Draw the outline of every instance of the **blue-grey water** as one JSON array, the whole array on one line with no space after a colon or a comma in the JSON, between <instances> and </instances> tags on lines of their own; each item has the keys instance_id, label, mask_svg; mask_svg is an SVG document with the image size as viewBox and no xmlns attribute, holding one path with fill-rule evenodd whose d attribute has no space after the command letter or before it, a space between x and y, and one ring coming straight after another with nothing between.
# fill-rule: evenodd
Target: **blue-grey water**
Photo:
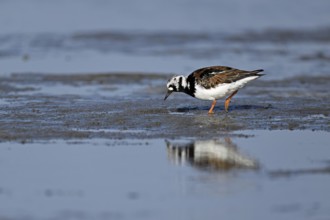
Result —
<instances>
[{"instance_id":1,"label":"blue-grey water","mask_svg":"<svg viewBox=\"0 0 330 220\"><path fill-rule=\"evenodd\" d=\"M284 1L241 0L229 1L188 1L184 0L174 1L151 0L135 1L114 1L98 0L68 1L60 0L55 2L33 0L27 1L11 0L1 0L0 5L0 75L16 72L66 73L86 73L119 71L123 72L182 73L186 75L199 67L213 65L226 65L244 69L253 69L264 68L268 74L267 79L274 79L302 75L322 75L329 74L330 28L329 16L330 2L325 0L311 1L304 0Z\"/></svg>"},{"instance_id":2,"label":"blue-grey water","mask_svg":"<svg viewBox=\"0 0 330 220\"><path fill-rule=\"evenodd\" d=\"M250 138L242 137L206 140L164 140L160 139L142 140L108 140L104 139L84 140L55 140L50 143L39 142L22 144L0 143L0 219L202 219L223 219L328 219L330 215L329 190L330 181L329 146L329 136L327 132L298 131L247 131L242 133ZM169 142L181 144L168 146Z\"/></svg>"}]
</instances>

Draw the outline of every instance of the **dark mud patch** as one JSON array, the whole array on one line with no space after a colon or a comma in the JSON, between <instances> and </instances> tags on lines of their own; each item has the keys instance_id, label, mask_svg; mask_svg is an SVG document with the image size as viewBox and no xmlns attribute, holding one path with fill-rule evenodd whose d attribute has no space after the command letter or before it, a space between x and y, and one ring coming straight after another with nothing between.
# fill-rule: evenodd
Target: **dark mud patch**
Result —
<instances>
[{"instance_id":1,"label":"dark mud patch","mask_svg":"<svg viewBox=\"0 0 330 220\"><path fill-rule=\"evenodd\" d=\"M0 132L0 141L15 141L24 142L42 139L101 138L121 139L126 138L174 138L185 137L208 138L223 135L236 130L259 129L287 129L292 130L301 129L330 131L330 125L329 115L330 109L329 100L330 76L312 77L302 76L284 80L270 81L256 81L240 91L237 96L233 98L229 113L224 112L223 100L219 100L214 115L208 115L207 111L211 103L194 99L184 94L174 94L164 103L165 85L169 75L137 73L74 74L70 75L52 74L26 74L14 74L0 79L0 113L1 117Z\"/></svg>"}]
</instances>

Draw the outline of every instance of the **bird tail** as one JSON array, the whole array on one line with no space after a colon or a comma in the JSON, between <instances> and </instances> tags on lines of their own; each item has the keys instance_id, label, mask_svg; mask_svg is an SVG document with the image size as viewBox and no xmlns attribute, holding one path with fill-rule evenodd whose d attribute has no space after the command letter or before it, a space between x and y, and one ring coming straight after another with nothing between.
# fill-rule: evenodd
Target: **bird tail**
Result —
<instances>
[{"instance_id":1,"label":"bird tail","mask_svg":"<svg viewBox=\"0 0 330 220\"><path fill-rule=\"evenodd\" d=\"M262 76L266 74L263 73L259 73L265 71L263 69L259 69L257 70L251 71L250 70L249 75L254 76Z\"/></svg>"}]
</instances>

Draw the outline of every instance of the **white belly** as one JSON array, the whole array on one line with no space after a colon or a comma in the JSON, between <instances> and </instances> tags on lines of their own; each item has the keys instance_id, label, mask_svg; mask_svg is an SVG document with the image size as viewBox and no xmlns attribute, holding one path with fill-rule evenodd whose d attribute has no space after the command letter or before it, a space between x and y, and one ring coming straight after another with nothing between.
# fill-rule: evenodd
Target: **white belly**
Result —
<instances>
[{"instance_id":1,"label":"white belly","mask_svg":"<svg viewBox=\"0 0 330 220\"><path fill-rule=\"evenodd\" d=\"M257 76L252 76L237 81L232 83L221 84L218 86L213 88L207 89L198 85L196 85L195 89L196 87L195 97L199 99L206 100L214 100L222 98L228 96L237 90L243 87L248 82L257 78L259 77Z\"/></svg>"}]
</instances>

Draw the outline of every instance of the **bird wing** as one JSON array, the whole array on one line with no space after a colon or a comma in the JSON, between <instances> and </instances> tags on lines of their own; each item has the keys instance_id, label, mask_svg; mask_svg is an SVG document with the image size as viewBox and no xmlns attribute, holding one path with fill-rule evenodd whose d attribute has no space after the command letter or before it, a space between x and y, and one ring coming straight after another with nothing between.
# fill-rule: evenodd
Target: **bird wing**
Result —
<instances>
[{"instance_id":1,"label":"bird wing","mask_svg":"<svg viewBox=\"0 0 330 220\"><path fill-rule=\"evenodd\" d=\"M264 70L259 70L249 71L241 70L225 66L210 66L212 67L207 67L199 69L190 74L194 76L194 77L197 83L205 88L212 88L220 84L231 83L250 76L259 76L263 75L258 73Z\"/></svg>"}]
</instances>

